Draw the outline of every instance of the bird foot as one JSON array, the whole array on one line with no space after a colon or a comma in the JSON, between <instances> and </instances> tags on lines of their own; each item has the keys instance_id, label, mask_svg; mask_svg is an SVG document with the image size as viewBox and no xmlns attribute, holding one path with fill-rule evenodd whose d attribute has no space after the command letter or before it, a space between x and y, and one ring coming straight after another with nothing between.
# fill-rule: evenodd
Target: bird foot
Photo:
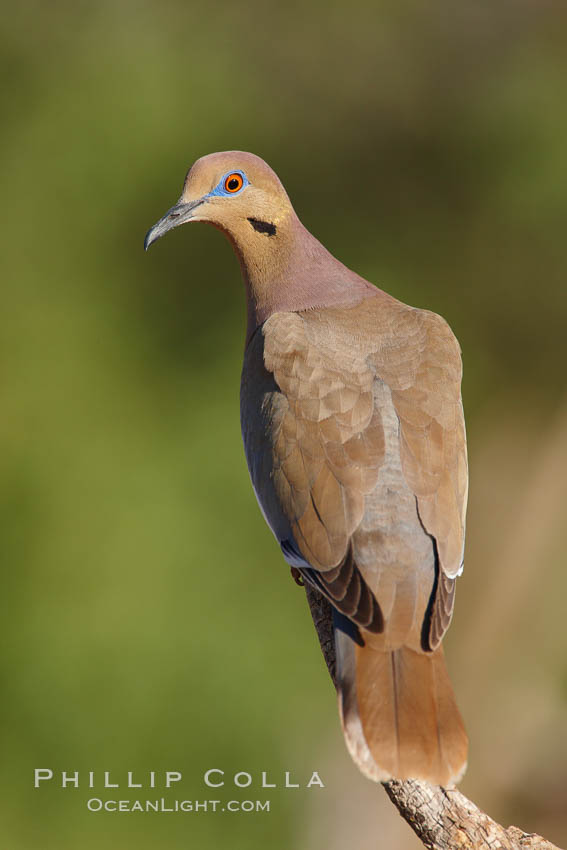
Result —
<instances>
[{"instance_id":1,"label":"bird foot","mask_svg":"<svg viewBox=\"0 0 567 850\"><path fill-rule=\"evenodd\" d=\"M304 583L303 577L301 575L300 570L293 566L290 567L291 575L293 579L298 586L303 587Z\"/></svg>"}]
</instances>

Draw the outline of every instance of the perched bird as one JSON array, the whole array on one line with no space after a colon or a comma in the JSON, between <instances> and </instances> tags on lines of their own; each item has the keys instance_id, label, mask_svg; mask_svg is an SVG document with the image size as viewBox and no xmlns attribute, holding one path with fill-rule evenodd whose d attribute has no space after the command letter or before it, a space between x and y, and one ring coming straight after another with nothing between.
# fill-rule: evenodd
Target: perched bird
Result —
<instances>
[{"instance_id":1,"label":"perched bird","mask_svg":"<svg viewBox=\"0 0 567 850\"><path fill-rule=\"evenodd\" d=\"M467 493L466 441L460 387L462 369L459 345L445 320L434 313L405 305L344 266L301 224L278 177L264 161L248 152L214 153L197 160L188 173L181 198L146 235L145 249L170 229L190 221L208 221L227 235L240 262L247 297L247 329L241 385L241 424L247 462L258 502L289 566L333 604L340 714L348 750L363 773L374 780L417 778L446 786L459 780L466 766L467 738L446 669L441 642L452 616L456 578L462 571Z\"/></svg>"}]
</instances>

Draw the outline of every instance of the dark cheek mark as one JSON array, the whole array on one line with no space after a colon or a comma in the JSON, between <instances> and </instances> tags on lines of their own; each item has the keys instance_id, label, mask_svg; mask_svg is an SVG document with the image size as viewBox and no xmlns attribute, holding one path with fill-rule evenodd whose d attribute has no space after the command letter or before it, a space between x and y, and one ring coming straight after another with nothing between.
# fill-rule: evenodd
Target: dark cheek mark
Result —
<instances>
[{"instance_id":1,"label":"dark cheek mark","mask_svg":"<svg viewBox=\"0 0 567 850\"><path fill-rule=\"evenodd\" d=\"M272 223L267 222L263 221L253 218L248 218L248 220L251 224L255 231L266 234L270 237L276 234L276 226Z\"/></svg>"}]
</instances>

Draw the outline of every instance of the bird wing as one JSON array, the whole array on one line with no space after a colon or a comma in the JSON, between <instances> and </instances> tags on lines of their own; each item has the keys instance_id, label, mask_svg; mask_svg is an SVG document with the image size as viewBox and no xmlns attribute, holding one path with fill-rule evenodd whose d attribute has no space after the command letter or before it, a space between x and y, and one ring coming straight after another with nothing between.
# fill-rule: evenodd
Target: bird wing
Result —
<instances>
[{"instance_id":1,"label":"bird wing","mask_svg":"<svg viewBox=\"0 0 567 850\"><path fill-rule=\"evenodd\" d=\"M410 308L382 293L352 308L311 310L304 313L277 313L270 317L250 345L245 358L242 391L243 434L253 483L264 513L289 560L314 569L319 586L337 607L364 628L380 632L382 624L373 576L358 565L352 547L365 523L365 514L379 483L381 467L388 465L384 424L377 385L388 389L399 421L400 440L391 451L399 453L404 477L418 511L420 528L435 540L440 568L430 615L429 644L436 646L450 622L455 580L462 563L466 490L466 460L460 390L460 354L458 344L445 322L435 314ZM250 422L259 409L261 422Z\"/></svg>"},{"instance_id":2,"label":"bird wing","mask_svg":"<svg viewBox=\"0 0 567 850\"><path fill-rule=\"evenodd\" d=\"M381 344L370 357L375 366L377 375L390 387L392 401L399 421L401 466L406 480L416 499L419 518L425 530L435 542L438 567L430 612L429 648L438 646L450 622L454 603L455 581L463 567L468 478L465 426L461 396L462 363L459 344L445 320L430 311L400 309L396 306L385 321L396 333L383 332Z\"/></svg>"}]
</instances>

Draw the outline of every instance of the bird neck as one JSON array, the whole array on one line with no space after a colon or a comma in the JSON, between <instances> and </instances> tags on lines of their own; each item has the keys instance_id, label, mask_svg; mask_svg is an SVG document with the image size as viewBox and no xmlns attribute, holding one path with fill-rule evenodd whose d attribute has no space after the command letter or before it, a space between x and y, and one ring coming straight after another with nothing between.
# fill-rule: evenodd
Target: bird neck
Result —
<instances>
[{"instance_id":1,"label":"bird neck","mask_svg":"<svg viewBox=\"0 0 567 850\"><path fill-rule=\"evenodd\" d=\"M229 234L240 263L247 295L247 339L274 313L284 311L294 312L325 307L353 306L365 298L378 292L375 287L338 261L302 224L292 209L287 220L280 220L273 235L256 233L252 241L248 232L246 240L239 240L237 234Z\"/></svg>"}]
</instances>

